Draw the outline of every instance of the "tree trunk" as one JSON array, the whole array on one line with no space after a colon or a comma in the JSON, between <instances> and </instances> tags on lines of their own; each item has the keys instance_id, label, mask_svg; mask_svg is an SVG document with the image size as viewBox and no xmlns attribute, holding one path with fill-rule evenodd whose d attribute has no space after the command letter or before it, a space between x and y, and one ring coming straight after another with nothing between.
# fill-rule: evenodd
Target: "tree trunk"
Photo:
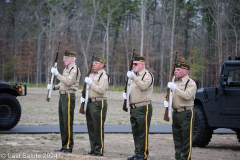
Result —
<instances>
[{"instance_id":1,"label":"tree trunk","mask_svg":"<svg viewBox=\"0 0 240 160\"><path fill-rule=\"evenodd\" d=\"M166 12L168 11L165 10L167 5L166 0L163 0L162 3L162 15L161 13L162 19L162 25L161 36L159 41L160 45L159 48L160 46L160 69L159 69L162 74L161 73L159 77L160 85L160 90L163 91L164 79L164 74L166 70L163 66L164 62L164 58L165 46L165 40L166 40L165 38L166 34L165 36L166 29L165 31L167 18L166 16Z\"/></svg>"}]
</instances>

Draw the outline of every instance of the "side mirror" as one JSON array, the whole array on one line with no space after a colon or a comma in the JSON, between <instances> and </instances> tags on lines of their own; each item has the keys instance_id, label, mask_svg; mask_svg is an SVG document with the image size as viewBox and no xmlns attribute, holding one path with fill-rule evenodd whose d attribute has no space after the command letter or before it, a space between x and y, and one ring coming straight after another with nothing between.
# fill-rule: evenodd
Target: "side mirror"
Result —
<instances>
[{"instance_id":1,"label":"side mirror","mask_svg":"<svg viewBox=\"0 0 240 160\"><path fill-rule=\"evenodd\" d=\"M219 83L221 87L225 87L227 84L227 79L228 79L227 75L221 75L219 81Z\"/></svg>"}]
</instances>

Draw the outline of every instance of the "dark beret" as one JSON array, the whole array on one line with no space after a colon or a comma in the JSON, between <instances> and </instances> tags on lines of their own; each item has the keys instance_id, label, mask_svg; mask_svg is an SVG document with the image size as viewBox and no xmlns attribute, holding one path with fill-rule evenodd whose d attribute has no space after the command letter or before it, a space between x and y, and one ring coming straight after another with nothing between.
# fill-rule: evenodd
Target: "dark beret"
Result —
<instances>
[{"instance_id":1,"label":"dark beret","mask_svg":"<svg viewBox=\"0 0 240 160\"><path fill-rule=\"evenodd\" d=\"M64 56L76 57L76 52L66 50L64 54Z\"/></svg>"},{"instance_id":2,"label":"dark beret","mask_svg":"<svg viewBox=\"0 0 240 160\"><path fill-rule=\"evenodd\" d=\"M94 61L96 61L100 62L104 64L106 63L106 59L100 56L96 55L94 57Z\"/></svg>"},{"instance_id":3,"label":"dark beret","mask_svg":"<svg viewBox=\"0 0 240 160\"><path fill-rule=\"evenodd\" d=\"M134 57L134 61L136 61L145 62L145 58L139 55L135 54Z\"/></svg>"},{"instance_id":4,"label":"dark beret","mask_svg":"<svg viewBox=\"0 0 240 160\"><path fill-rule=\"evenodd\" d=\"M190 66L186 63L181 61L177 61L175 66L176 68L180 68L188 70L190 70Z\"/></svg>"}]
</instances>

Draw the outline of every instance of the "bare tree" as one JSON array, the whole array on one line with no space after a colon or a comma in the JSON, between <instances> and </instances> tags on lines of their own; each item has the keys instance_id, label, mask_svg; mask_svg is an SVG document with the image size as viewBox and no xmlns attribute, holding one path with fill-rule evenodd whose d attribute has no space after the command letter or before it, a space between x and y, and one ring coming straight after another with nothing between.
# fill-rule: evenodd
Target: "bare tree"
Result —
<instances>
[{"instance_id":1,"label":"bare tree","mask_svg":"<svg viewBox=\"0 0 240 160\"><path fill-rule=\"evenodd\" d=\"M159 39L160 47L159 45L160 51L160 70L159 72L161 73L165 73L166 69L162 66L164 66L164 55L166 48L165 41L166 43L166 28L169 15L167 15L171 12L168 13L167 8L167 4L168 4L167 0L162 0L161 17L161 22L163 22L159 24L161 24L161 32L160 36L161 36ZM161 74L160 79L159 77L160 85L160 89L163 90L164 80L164 74Z\"/></svg>"},{"instance_id":2,"label":"bare tree","mask_svg":"<svg viewBox=\"0 0 240 160\"><path fill-rule=\"evenodd\" d=\"M113 1L103 4L102 9L104 8L105 9L104 5L106 5L106 9L107 11L105 15L103 15L103 11L104 10L100 11L100 18L103 26L105 30L104 40L103 47L103 54L106 53L106 60L107 58L106 63L107 69L106 69L109 74L109 49L110 43L109 45L110 40L109 38L110 22L112 21L112 17L113 13L117 10L121 3L121 1L115 0L117 1ZM106 45L106 50L105 48Z\"/></svg>"},{"instance_id":3,"label":"bare tree","mask_svg":"<svg viewBox=\"0 0 240 160\"><path fill-rule=\"evenodd\" d=\"M83 9L79 9L79 15L86 14L86 12L90 13L89 18L88 16L84 18L85 17L76 17L74 22L76 26L76 30L78 39L80 44L81 50L83 54L85 65L83 66L85 66L83 70L83 75L85 75L85 72L88 65L87 60L88 58L91 40L92 39L93 29L95 25L96 21L96 17L99 9L99 1L93 0L92 1L92 10ZM78 18L83 20L79 23L79 20L76 19ZM86 39L87 39L87 41L83 41ZM80 11L83 10L83 12ZM89 19L90 21L87 20ZM89 26L91 27L86 27Z\"/></svg>"}]
</instances>

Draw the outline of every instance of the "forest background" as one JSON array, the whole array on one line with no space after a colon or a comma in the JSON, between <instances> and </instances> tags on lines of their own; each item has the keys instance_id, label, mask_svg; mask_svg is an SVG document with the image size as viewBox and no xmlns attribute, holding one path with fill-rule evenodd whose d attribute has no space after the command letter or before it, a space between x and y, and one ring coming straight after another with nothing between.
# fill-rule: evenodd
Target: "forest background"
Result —
<instances>
[{"instance_id":1,"label":"forest background","mask_svg":"<svg viewBox=\"0 0 240 160\"><path fill-rule=\"evenodd\" d=\"M77 52L77 58L76 63L79 67L82 74L80 83L82 83L93 52L105 57L107 60L106 69L111 78L111 86L116 87L125 85L126 73L129 68L129 63L133 50L136 49L136 53L141 55L146 58L147 69L153 73L155 78L155 86L159 87L162 91L169 80L169 75L172 65L175 53L178 52L178 60L184 60L191 64L191 77L197 81L198 87L217 85L222 62L226 60L229 54L231 57L239 56L240 40L240 0L0 0L0 80L13 82L32 83L37 86L48 83L50 78L50 68L53 66L59 42L61 42L58 61L58 69L61 73L64 67L62 57L65 50L71 50Z\"/></svg>"}]
</instances>

